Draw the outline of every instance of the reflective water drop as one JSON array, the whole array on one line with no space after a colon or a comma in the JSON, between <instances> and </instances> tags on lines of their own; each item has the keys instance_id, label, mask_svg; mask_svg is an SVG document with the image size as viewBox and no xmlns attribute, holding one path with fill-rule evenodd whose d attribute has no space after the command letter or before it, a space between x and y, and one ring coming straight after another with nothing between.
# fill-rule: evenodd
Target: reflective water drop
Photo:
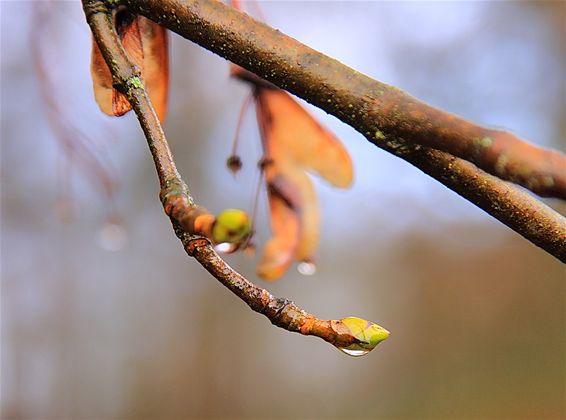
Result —
<instances>
[{"instance_id":1,"label":"reflective water drop","mask_svg":"<svg viewBox=\"0 0 566 420\"><path fill-rule=\"evenodd\" d=\"M371 351L367 349L363 349L357 348L359 349L344 348L338 347L339 350L346 354L350 356L355 357L363 356L370 352Z\"/></svg>"},{"instance_id":2,"label":"reflective water drop","mask_svg":"<svg viewBox=\"0 0 566 420\"><path fill-rule=\"evenodd\" d=\"M108 251L118 251L124 248L127 242L128 237L127 232L123 225L121 223L114 221L108 222L99 230L97 239L100 247Z\"/></svg>"},{"instance_id":3,"label":"reflective water drop","mask_svg":"<svg viewBox=\"0 0 566 420\"><path fill-rule=\"evenodd\" d=\"M215 251L219 253L226 254L234 252L237 248L237 245L226 242L224 242L218 244L214 246Z\"/></svg>"},{"instance_id":4,"label":"reflective water drop","mask_svg":"<svg viewBox=\"0 0 566 420\"><path fill-rule=\"evenodd\" d=\"M297 266L297 270L300 274L308 276L314 275L316 272L316 268L317 270L316 264L310 261L301 261Z\"/></svg>"}]
</instances>

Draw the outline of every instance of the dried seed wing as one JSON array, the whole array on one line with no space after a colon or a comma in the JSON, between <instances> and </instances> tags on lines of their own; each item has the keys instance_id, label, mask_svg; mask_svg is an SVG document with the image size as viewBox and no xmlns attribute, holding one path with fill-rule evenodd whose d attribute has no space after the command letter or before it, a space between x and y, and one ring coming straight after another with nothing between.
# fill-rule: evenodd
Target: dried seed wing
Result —
<instances>
[{"instance_id":1,"label":"dried seed wing","mask_svg":"<svg viewBox=\"0 0 566 420\"><path fill-rule=\"evenodd\" d=\"M91 64L91 75L93 82L95 100L102 112L108 115L116 115L113 113L112 100L113 91L112 82L112 77L109 69L105 62L103 57L97 44L93 39L92 43Z\"/></svg>"},{"instance_id":2,"label":"dried seed wing","mask_svg":"<svg viewBox=\"0 0 566 420\"><path fill-rule=\"evenodd\" d=\"M168 101L169 75L168 36L166 29L144 17L139 17L139 26L141 34L143 53L143 78L151 100L155 110L162 124L166 116Z\"/></svg>"},{"instance_id":3,"label":"dried seed wing","mask_svg":"<svg viewBox=\"0 0 566 420\"><path fill-rule=\"evenodd\" d=\"M126 53L128 57L140 70L146 87L159 118L163 122L166 114L168 95L168 40L166 30L155 23L141 16L133 15L125 9L120 9L114 13L114 26ZM121 116L130 110L131 106L126 96L112 87L112 76L95 42L93 42L91 72L93 80L95 99L102 111L108 115Z\"/></svg>"},{"instance_id":4,"label":"dried seed wing","mask_svg":"<svg viewBox=\"0 0 566 420\"><path fill-rule=\"evenodd\" d=\"M92 58L91 63L91 73L93 81L95 99L102 112L112 116L121 116L131 110L131 106L125 95L119 92L112 87L112 77L109 69L105 62L99 49L93 40ZM143 52L141 36L139 25L138 17L123 9L114 12L114 27L130 60L139 67L143 73Z\"/></svg>"},{"instance_id":5,"label":"dried seed wing","mask_svg":"<svg viewBox=\"0 0 566 420\"><path fill-rule=\"evenodd\" d=\"M353 177L353 167L351 159L347 151L337 138L320 124L297 102L285 91L270 89L261 89L257 95L258 102L266 116L266 137L268 150L274 143L298 166L314 171L335 186L344 188L351 184ZM278 155L272 158L277 161Z\"/></svg>"},{"instance_id":6,"label":"dried seed wing","mask_svg":"<svg viewBox=\"0 0 566 420\"><path fill-rule=\"evenodd\" d=\"M283 275L293 261L299 242L300 229L299 200L300 194L295 185L289 182L279 166L271 165L266 170L266 178L268 189L268 196L272 236L268 241L263 249L262 256L257 268L257 274L264 279L270 281L276 280Z\"/></svg>"},{"instance_id":7,"label":"dried seed wing","mask_svg":"<svg viewBox=\"0 0 566 420\"><path fill-rule=\"evenodd\" d=\"M294 257L298 261L310 261L314 259L314 255L318 246L320 233L320 213L316 193L312 182L309 176L303 169L295 167L291 167L285 171L286 180L293 185L298 197L296 208L299 216L300 222L299 242Z\"/></svg>"}]
</instances>

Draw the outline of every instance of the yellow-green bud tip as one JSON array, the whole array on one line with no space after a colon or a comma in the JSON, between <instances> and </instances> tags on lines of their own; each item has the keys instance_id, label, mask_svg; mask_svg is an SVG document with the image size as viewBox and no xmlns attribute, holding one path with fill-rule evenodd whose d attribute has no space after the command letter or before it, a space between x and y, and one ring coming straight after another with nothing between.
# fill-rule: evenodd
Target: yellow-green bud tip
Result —
<instances>
[{"instance_id":1,"label":"yellow-green bud tip","mask_svg":"<svg viewBox=\"0 0 566 420\"><path fill-rule=\"evenodd\" d=\"M217 216L212 229L212 240L216 243L241 243L251 234L251 222L247 214L243 210L237 209L226 209Z\"/></svg>"},{"instance_id":2,"label":"yellow-green bud tip","mask_svg":"<svg viewBox=\"0 0 566 420\"><path fill-rule=\"evenodd\" d=\"M346 349L353 350L363 350L370 351L390 335L389 331L379 325L357 317L348 317L341 320L344 325L349 329L351 333L359 342L351 345Z\"/></svg>"}]
</instances>

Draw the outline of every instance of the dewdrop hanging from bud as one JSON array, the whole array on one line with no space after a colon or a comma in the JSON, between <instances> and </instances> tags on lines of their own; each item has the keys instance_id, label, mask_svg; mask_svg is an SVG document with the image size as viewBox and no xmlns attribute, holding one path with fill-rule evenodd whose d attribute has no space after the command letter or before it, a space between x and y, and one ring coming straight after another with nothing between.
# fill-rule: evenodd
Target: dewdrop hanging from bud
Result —
<instances>
[{"instance_id":1,"label":"dewdrop hanging from bud","mask_svg":"<svg viewBox=\"0 0 566 420\"><path fill-rule=\"evenodd\" d=\"M311 276L315 274L316 272L317 267L315 263L313 261L309 260L305 260L300 262L297 266L297 271L302 275L307 276Z\"/></svg>"},{"instance_id":2,"label":"dewdrop hanging from bud","mask_svg":"<svg viewBox=\"0 0 566 420\"><path fill-rule=\"evenodd\" d=\"M238 250L238 245L229 243L227 242L223 242L214 246L215 251L219 253L220 254L230 254Z\"/></svg>"}]
</instances>

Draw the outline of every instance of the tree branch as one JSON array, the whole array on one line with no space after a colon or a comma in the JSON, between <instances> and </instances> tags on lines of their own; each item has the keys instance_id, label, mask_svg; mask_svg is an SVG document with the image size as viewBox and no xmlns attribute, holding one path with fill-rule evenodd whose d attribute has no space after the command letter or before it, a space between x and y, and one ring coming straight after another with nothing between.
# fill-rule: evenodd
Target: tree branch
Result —
<instances>
[{"instance_id":1,"label":"tree branch","mask_svg":"<svg viewBox=\"0 0 566 420\"><path fill-rule=\"evenodd\" d=\"M566 219L547 206L513 186L485 173L467 161L445 152L423 146L419 143L446 150L471 160L502 177L520 182L541 193L566 197L566 187L563 155L557 152L545 151L515 139L509 134L476 126L463 119L433 108L392 87L374 80L310 48L274 29L216 0L122 0L132 11L143 15L277 85L320 107L353 127L375 145L409 162L487 212L530 241L566 263ZM527 157L533 153L533 162Z\"/></svg>"},{"instance_id":2,"label":"tree branch","mask_svg":"<svg viewBox=\"0 0 566 420\"><path fill-rule=\"evenodd\" d=\"M274 325L293 332L320 337L350 355L361 355L370 351L389 335L388 331L377 325L356 317L349 317L338 320L321 320L302 310L291 301L274 297L266 290L255 285L236 272L216 254L208 238L198 236L193 222L203 212L202 208L195 206L188 189L177 171L165 136L144 86L138 70L129 60L114 30L108 8L101 0L82 0L87 21L104 58L112 73L114 87L126 95L136 113L149 145L161 185L160 195L166 214L170 217L176 234L182 242L187 253L192 256L208 271L225 286L257 312L266 316Z\"/></svg>"},{"instance_id":3,"label":"tree branch","mask_svg":"<svg viewBox=\"0 0 566 420\"><path fill-rule=\"evenodd\" d=\"M324 109L355 128L379 146L390 138L398 138L446 152L474 163L482 169L500 178L518 183L540 195L566 198L566 156L556 151L544 149L528 143L507 132L483 128L453 114L431 107L398 89L365 76L340 63L309 48L289 37L216 0L123 0L133 11L143 14L183 36L252 71L258 75Z\"/></svg>"}]
</instances>

